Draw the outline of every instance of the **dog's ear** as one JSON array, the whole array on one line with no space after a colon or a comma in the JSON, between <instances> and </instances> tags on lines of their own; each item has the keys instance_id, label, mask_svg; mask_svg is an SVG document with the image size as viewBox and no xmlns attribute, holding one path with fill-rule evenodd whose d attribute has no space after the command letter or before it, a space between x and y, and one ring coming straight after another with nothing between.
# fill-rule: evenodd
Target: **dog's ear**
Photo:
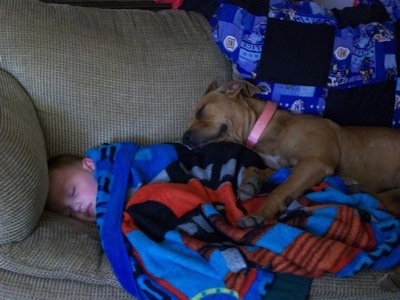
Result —
<instances>
[{"instance_id":1,"label":"dog's ear","mask_svg":"<svg viewBox=\"0 0 400 300\"><path fill-rule=\"evenodd\" d=\"M207 89L204 94L206 94L217 89L218 87L217 81L214 81L210 83Z\"/></svg>"},{"instance_id":2,"label":"dog's ear","mask_svg":"<svg viewBox=\"0 0 400 300\"><path fill-rule=\"evenodd\" d=\"M229 94L232 96L237 98L240 94L244 95L246 97L252 97L253 95L261 92L257 87L250 83L246 81L240 80L236 80L225 84L222 86L218 88L218 91L222 93Z\"/></svg>"}]
</instances>

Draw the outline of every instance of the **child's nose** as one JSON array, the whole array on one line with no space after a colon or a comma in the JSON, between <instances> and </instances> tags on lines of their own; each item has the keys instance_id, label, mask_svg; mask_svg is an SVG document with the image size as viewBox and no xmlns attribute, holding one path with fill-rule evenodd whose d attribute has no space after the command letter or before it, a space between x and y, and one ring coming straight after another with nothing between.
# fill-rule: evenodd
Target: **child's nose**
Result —
<instances>
[{"instance_id":1,"label":"child's nose","mask_svg":"<svg viewBox=\"0 0 400 300\"><path fill-rule=\"evenodd\" d=\"M79 213L83 212L82 211L82 205L79 201L79 203L76 203L73 208L74 212Z\"/></svg>"}]
</instances>

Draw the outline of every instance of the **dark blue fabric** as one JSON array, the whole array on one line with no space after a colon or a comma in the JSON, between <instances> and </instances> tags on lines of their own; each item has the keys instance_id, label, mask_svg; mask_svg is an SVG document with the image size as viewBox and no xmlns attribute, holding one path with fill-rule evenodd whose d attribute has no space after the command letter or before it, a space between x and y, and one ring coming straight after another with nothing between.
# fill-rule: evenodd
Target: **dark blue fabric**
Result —
<instances>
[{"instance_id":1,"label":"dark blue fabric","mask_svg":"<svg viewBox=\"0 0 400 300\"><path fill-rule=\"evenodd\" d=\"M326 79L329 71L335 30L333 26L322 24L316 24L298 23L286 20L272 18L268 20L268 29L265 36L264 45L261 54L261 59L258 65L257 79L288 84L323 87L326 85Z\"/></svg>"},{"instance_id":2,"label":"dark blue fabric","mask_svg":"<svg viewBox=\"0 0 400 300\"><path fill-rule=\"evenodd\" d=\"M400 87L397 66L399 62L399 32L400 0L384 1L372 0L360 1L360 6L331 11L313 2L307 1L269 0L269 7L262 7L258 13L254 13L254 6L245 1L220 0L221 4L209 20L213 30L212 37L222 52L230 59L239 75L257 85L261 89L258 98L277 102L280 108L297 113L304 113L328 117L340 124L342 119L346 120L343 125L379 125L400 128ZM353 103L360 103L361 107L333 100L347 98L351 94ZM375 106L378 95L383 95L382 104ZM268 5L267 1L258 1L257 5ZM328 104L330 113L325 114ZM344 119L342 114L349 114ZM388 105L392 105L389 112Z\"/></svg>"},{"instance_id":3,"label":"dark blue fabric","mask_svg":"<svg viewBox=\"0 0 400 300\"><path fill-rule=\"evenodd\" d=\"M391 80L369 86L365 86L349 89L345 89L331 90L328 95L326 102L326 107L324 112L324 116L333 120L342 125L366 125L392 127L392 121L395 117L393 109L395 106L396 97L394 95L396 91L396 82Z\"/></svg>"},{"instance_id":4,"label":"dark blue fabric","mask_svg":"<svg viewBox=\"0 0 400 300\"><path fill-rule=\"evenodd\" d=\"M332 11L337 21L338 28L354 27L354 28L361 24L366 24L374 22L378 22L382 23L386 22L390 22L390 17L383 4L379 1L375 1L368 5L360 5L356 7L347 7L340 10L340 9L333 8Z\"/></svg>"}]
</instances>

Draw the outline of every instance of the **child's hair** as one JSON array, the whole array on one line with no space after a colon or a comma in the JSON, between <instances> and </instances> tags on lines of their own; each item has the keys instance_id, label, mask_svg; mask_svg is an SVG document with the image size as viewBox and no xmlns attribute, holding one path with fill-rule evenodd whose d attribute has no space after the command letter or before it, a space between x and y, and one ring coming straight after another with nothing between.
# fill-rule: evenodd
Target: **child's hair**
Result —
<instances>
[{"instance_id":1,"label":"child's hair","mask_svg":"<svg viewBox=\"0 0 400 300\"><path fill-rule=\"evenodd\" d=\"M75 155L63 154L50 158L48 161L48 167L49 171L57 169L61 169L72 166L76 164L81 164L83 157L77 156Z\"/></svg>"},{"instance_id":2,"label":"child's hair","mask_svg":"<svg viewBox=\"0 0 400 300\"><path fill-rule=\"evenodd\" d=\"M71 167L75 165L77 166L81 166L81 164L83 157L75 156L77 155L61 154L63 155L58 155L51 158L47 161L48 166L49 176L51 171L58 170L67 169L65 168ZM45 208L49 209L49 200L47 197Z\"/></svg>"}]
</instances>

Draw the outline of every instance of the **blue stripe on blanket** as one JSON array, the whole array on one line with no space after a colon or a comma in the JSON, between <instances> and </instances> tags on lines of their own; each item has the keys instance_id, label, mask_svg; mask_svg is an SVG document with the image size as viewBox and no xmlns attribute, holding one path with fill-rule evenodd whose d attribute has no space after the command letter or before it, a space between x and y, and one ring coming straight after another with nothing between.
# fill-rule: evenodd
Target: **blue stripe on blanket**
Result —
<instances>
[{"instance_id":1,"label":"blue stripe on blanket","mask_svg":"<svg viewBox=\"0 0 400 300\"><path fill-rule=\"evenodd\" d=\"M97 148L93 148L86 151L86 155L94 161L95 165L95 169L94 176L98 183L98 190L96 204L96 220L100 234L103 248L121 285L130 293L139 297L143 294L134 277L133 277L131 260L126 249L125 239L121 230L122 214L127 196L127 192L132 193L144 184L150 182L164 170L166 166L177 159L177 154L174 147L169 144L163 144L148 146L140 146L134 143L126 142L124 143L104 144Z\"/></svg>"},{"instance_id":2,"label":"blue stripe on blanket","mask_svg":"<svg viewBox=\"0 0 400 300\"><path fill-rule=\"evenodd\" d=\"M272 228L266 234L259 239L256 245L257 246L273 251L274 253L281 254L298 236L302 234L302 231L299 229L294 227L290 227L284 224L278 223Z\"/></svg>"},{"instance_id":3,"label":"blue stripe on blanket","mask_svg":"<svg viewBox=\"0 0 400 300\"><path fill-rule=\"evenodd\" d=\"M126 251L115 251L115 249L125 249L125 244L124 237L120 228L124 203L121 201L110 201L110 199L124 199L128 185L127 179L129 174L130 164L138 147L135 143L119 143L121 144L103 145L98 149L91 149L87 151L87 156L91 158L95 163L95 170L94 175L99 185L96 207L97 223L101 237L107 236L107 244L102 238L102 245L105 252L112 265L114 272L124 288L131 293L141 296L141 291L132 275L132 270L130 266L130 259ZM104 226L104 220L108 221L106 226Z\"/></svg>"}]
</instances>

